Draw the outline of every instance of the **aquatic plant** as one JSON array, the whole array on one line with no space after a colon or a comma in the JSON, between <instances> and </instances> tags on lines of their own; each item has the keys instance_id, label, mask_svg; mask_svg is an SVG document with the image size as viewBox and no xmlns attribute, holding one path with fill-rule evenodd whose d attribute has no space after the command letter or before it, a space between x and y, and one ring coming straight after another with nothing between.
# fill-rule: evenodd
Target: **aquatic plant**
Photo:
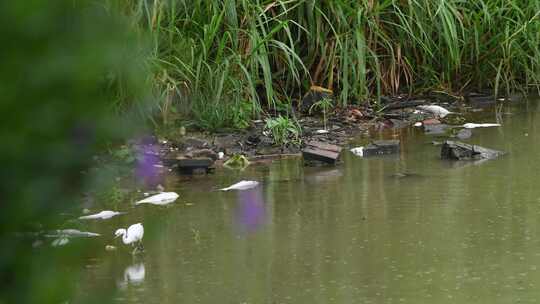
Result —
<instances>
[{"instance_id":1,"label":"aquatic plant","mask_svg":"<svg viewBox=\"0 0 540 304\"><path fill-rule=\"evenodd\" d=\"M224 166L229 168L232 169L239 169L241 170L246 168L250 163L248 159L243 155L239 154L235 154L226 161L224 162Z\"/></svg>"},{"instance_id":2,"label":"aquatic plant","mask_svg":"<svg viewBox=\"0 0 540 304\"><path fill-rule=\"evenodd\" d=\"M154 48L149 61L154 70L153 83L162 100L156 107L163 111L174 109L194 119L205 128L234 125L234 115L247 102L251 104L250 115L255 116L263 110L275 108L279 100L300 98L310 85L321 85L337 92L337 104L343 106L351 103L376 102L381 94L418 93L434 89L451 92L459 92L468 88L504 91L538 89L540 73L540 1L508 1L492 0L470 1L449 0L365 1L259 1L237 0L211 1L155 0L110 1L110 6L123 10L139 33L148 33Z\"/></svg>"}]
</instances>

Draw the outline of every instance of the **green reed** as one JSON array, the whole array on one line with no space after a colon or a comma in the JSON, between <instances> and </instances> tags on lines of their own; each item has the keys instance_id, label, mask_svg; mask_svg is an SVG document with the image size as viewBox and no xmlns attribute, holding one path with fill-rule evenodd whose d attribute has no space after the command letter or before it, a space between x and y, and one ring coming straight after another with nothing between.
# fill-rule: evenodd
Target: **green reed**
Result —
<instances>
[{"instance_id":1,"label":"green reed","mask_svg":"<svg viewBox=\"0 0 540 304\"><path fill-rule=\"evenodd\" d=\"M150 59L156 91L163 95L161 107L164 117L173 108L196 119L206 127L216 128L233 125L235 111L248 108L255 117L264 109L273 109L281 100L300 99L311 84L326 87L335 91L338 105L376 102L379 95L403 93L416 94L431 90L459 93L470 89L479 90L488 89L497 93L538 89L540 73L540 0L524 1L482 0L477 1L447 0L325 1L303 0L262 1L234 0L208 1L196 0L122 0L117 6L131 19L135 28L151 37L153 53Z\"/></svg>"}]
</instances>

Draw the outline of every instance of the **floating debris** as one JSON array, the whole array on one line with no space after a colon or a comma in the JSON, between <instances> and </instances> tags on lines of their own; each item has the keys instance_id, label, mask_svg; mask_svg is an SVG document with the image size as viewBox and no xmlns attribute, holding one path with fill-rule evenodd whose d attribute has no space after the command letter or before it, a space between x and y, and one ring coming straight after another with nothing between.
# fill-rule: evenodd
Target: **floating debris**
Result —
<instances>
[{"instance_id":1,"label":"floating debris","mask_svg":"<svg viewBox=\"0 0 540 304\"><path fill-rule=\"evenodd\" d=\"M65 237L61 237L52 241L51 246L56 247L60 247L65 245L69 243L69 238Z\"/></svg>"},{"instance_id":2,"label":"floating debris","mask_svg":"<svg viewBox=\"0 0 540 304\"><path fill-rule=\"evenodd\" d=\"M471 145L455 141L445 141L441 148L441 159L460 160L469 160L490 159L494 159L507 153L504 152L483 147L475 145Z\"/></svg>"},{"instance_id":3,"label":"floating debris","mask_svg":"<svg viewBox=\"0 0 540 304\"><path fill-rule=\"evenodd\" d=\"M149 197L142 200L136 202L135 205L143 204L164 205L174 202L179 196L177 193L173 192L164 192Z\"/></svg>"},{"instance_id":4,"label":"floating debris","mask_svg":"<svg viewBox=\"0 0 540 304\"><path fill-rule=\"evenodd\" d=\"M238 190L245 190L257 187L259 184L259 182L255 181L249 181L243 180L230 186L225 188L220 189L221 191Z\"/></svg>"},{"instance_id":5,"label":"floating debris","mask_svg":"<svg viewBox=\"0 0 540 304\"><path fill-rule=\"evenodd\" d=\"M417 108L423 111L431 113L439 117L443 118L449 114L454 113L440 106L434 105L419 105L421 106L417 106Z\"/></svg>"},{"instance_id":6,"label":"floating debris","mask_svg":"<svg viewBox=\"0 0 540 304\"><path fill-rule=\"evenodd\" d=\"M52 231L45 235L47 237L96 237L101 235L97 233L96 233L80 231L76 229L60 229L62 230L58 230Z\"/></svg>"},{"instance_id":7,"label":"floating debris","mask_svg":"<svg viewBox=\"0 0 540 304\"><path fill-rule=\"evenodd\" d=\"M350 149L350 153L351 151L354 155L362 157L363 155L364 147L357 147Z\"/></svg>"},{"instance_id":8,"label":"floating debris","mask_svg":"<svg viewBox=\"0 0 540 304\"><path fill-rule=\"evenodd\" d=\"M481 124L473 123L466 123L462 125L464 126L463 127L467 129L479 128L492 127L497 127L501 126L501 124L495 123L479 123Z\"/></svg>"},{"instance_id":9,"label":"floating debris","mask_svg":"<svg viewBox=\"0 0 540 304\"><path fill-rule=\"evenodd\" d=\"M357 147L350 150L355 155L363 157L379 155L387 155L399 153L400 147L400 140L377 140L379 141L374 141L368 145L364 147Z\"/></svg>"},{"instance_id":10,"label":"floating debris","mask_svg":"<svg viewBox=\"0 0 540 304\"><path fill-rule=\"evenodd\" d=\"M326 134L330 133L329 131L324 129L319 129L321 130L317 130L313 133L318 134Z\"/></svg>"},{"instance_id":11,"label":"floating debris","mask_svg":"<svg viewBox=\"0 0 540 304\"><path fill-rule=\"evenodd\" d=\"M109 219L117 215L124 214L126 213L124 212L119 212L107 210L103 211L102 211L96 214L88 215L79 217L78 219L82 220L101 219Z\"/></svg>"},{"instance_id":12,"label":"floating debris","mask_svg":"<svg viewBox=\"0 0 540 304\"><path fill-rule=\"evenodd\" d=\"M329 144L317 141L310 141L302 151L303 156L305 161L309 162L313 161L322 162L329 164L335 164L339 159L342 148L336 145Z\"/></svg>"}]
</instances>

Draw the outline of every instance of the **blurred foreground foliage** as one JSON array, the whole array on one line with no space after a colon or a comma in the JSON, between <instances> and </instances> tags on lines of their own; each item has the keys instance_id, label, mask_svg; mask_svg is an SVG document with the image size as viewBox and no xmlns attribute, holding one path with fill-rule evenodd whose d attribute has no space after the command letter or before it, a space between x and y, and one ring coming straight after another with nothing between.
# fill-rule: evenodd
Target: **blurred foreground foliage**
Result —
<instances>
[{"instance_id":1,"label":"blurred foreground foliage","mask_svg":"<svg viewBox=\"0 0 540 304\"><path fill-rule=\"evenodd\" d=\"M66 303L78 277L77 261L84 258L86 248L78 244L60 252L46 243L39 247L28 233L56 229L62 212L74 207L88 181L82 173L91 166L92 157L106 145L123 138L137 129L127 121L137 121L137 112L145 107L143 101L148 100L144 62L145 51L135 33L122 18L96 1L75 1L65 0L45 1L0 1L0 114L1 165L0 176L0 303ZM119 105L131 105L132 109L122 109L123 119L116 116ZM97 302L95 296L89 296L87 302Z\"/></svg>"}]
</instances>

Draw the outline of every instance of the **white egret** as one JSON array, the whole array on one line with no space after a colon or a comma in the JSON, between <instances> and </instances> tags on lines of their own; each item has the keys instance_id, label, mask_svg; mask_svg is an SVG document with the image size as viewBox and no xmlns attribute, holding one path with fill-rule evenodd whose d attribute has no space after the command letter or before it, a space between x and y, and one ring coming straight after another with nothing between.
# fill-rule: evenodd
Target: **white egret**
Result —
<instances>
[{"instance_id":1,"label":"white egret","mask_svg":"<svg viewBox=\"0 0 540 304\"><path fill-rule=\"evenodd\" d=\"M143 225L140 223L129 226L127 230L122 228L115 230L115 238L122 236L123 243L127 245L131 245L135 247L132 253L136 253L138 249L143 249L142 242L144 231Z\"/></svg>"},{"instance_id":2,"label":"white egret","mask_svg":"<svg viewBox=\"0 0 540 304\"><path fill-rule=\"evenodd\" d=\"M137 205L142 204L165 205L174 202L179 196L177 193L173 192L164 192L157 194L144 199L136 202L135 204Z\"/></svg>"},{"instance_id":3,"label":"white egret","mask_svg":"<svg viewBox=\"0 0 540 304\"><path fill-rule=\"evenodd\" d=\"M102 219L109 219L117 215L123 214L126 212L119 212L107 210L106 210L98 213L84 216L79 217L80 220Z\"/></svg>"},{"instance_id":4,"label":"white egret","mask_svg":"<svg viewBox=\"0 0 540 304\"><path fill-rule=\"evenodd\" d=\"M258 186L259 184L259 182L255 181L247 181L243 180L230 186L225 188L220 189L221 191L238 190L245 190L253 188Z\"/></svg>"}]
</instances>

